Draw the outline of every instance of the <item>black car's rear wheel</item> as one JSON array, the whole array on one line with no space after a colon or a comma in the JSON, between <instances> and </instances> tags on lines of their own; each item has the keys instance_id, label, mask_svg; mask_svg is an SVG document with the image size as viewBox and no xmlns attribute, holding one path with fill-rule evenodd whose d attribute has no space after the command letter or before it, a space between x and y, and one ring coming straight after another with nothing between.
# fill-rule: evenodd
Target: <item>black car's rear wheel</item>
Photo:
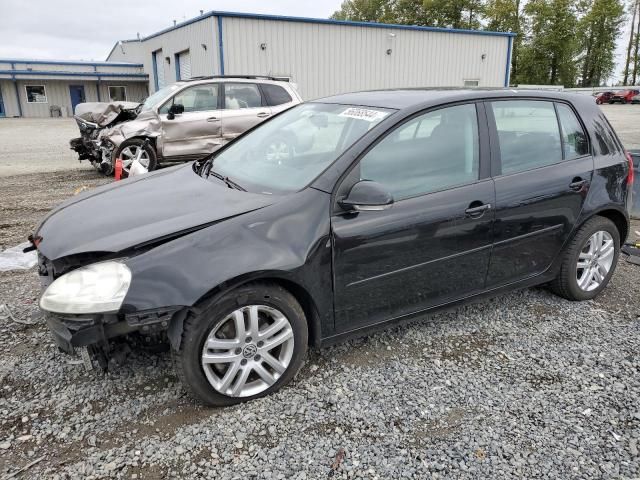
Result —
<instances>
[{"instance_id":1,"label":"black car's rear wheel","mask_svg":"<svg viewBox=\"0 0 640 480\"><path fill-rule=\"evenodd\" d=\"M552 290L559 295L570 300L588 300L597 296L607 285L615 271L620 249L620 235L615 225L609 220L603 217L596 216L586 222L577 232L564 254L560 271L557 277L551 284Z\"/></svg>"},{"instance_id":2,"label":"black car's rear wheel","mask_svg":"<svg viewBox=\"0 0 640 480\"><path fill-rule=\"evenodd\" d=\"M231 405L273 393L290 381L302 365L307 350L308 332L306 318L300 305L290 293L278 285L263 283L247 284L225 295L214 303L206 307L200 314L190 316L185 322L180 351L174 352L178 374L186 388L193 397L207 405L220 406Z\"/></svg>"}]
</instances>

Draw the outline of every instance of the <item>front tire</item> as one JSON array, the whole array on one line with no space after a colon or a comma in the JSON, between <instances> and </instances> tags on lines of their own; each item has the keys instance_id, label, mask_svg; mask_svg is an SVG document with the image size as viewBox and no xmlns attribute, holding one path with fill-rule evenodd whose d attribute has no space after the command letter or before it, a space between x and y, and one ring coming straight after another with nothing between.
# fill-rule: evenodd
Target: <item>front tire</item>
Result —
<instances>
[{"instance_id":1,"label":"front tire","mask_svg":"<svg viewBox=\"0 0 640 480\"><path fill-rule=\"evenodd\" d=\"M241 287L224 295L216 301L208 305L198 314L191 314L185 321L180 349L174 352L177 373L189 394L195 399L209 406L228 406L261 397L273 393L291 381L302 365L306 354L308 341L308 327L304 312L294 297L285 289L275 284L267 283L252 283Z\"/></svg>"},{"instance_id":2,"label":"front tire","mask_svg":"<svg viewBox=\"0 0 640 480\"><path fill-rule=\"evenodd\" d=\"M157 157L155 149L152 144L144 139L138 138L133 138L122 143L116 152L113 163L115 166L115 159L119 158L122 160L123 168L123 176L128 176L131 165L134 159L140 154L139 163L149 171L154 171L157 167Z\"/></svg>"},{"instance_id":3,"label":"front tire","mask_svg":"<svg viewBox=\"0 0 640 480\"><path fill-rule=\"evenodd\" d=\"M558 275L550 285L552 290L557 294L569 300L580 301L593 299L607 286L615 270L620 250L620 235L615 225L610 220L599 216L590 219L582 225L563 254L562 264Z\"/></svg>"}]
</instances>

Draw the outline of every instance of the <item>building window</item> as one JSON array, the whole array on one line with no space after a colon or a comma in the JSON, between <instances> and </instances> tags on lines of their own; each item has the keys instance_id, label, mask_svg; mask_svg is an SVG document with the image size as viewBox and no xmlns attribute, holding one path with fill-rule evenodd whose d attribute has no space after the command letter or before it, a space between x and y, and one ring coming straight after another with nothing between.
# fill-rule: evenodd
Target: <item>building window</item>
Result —
<instances>
[{"instance_id":1,"label":"building window","mask_svg":"<svg viewBox=\"0 0 640 480\"><path fill-rule=\"evenodd\" d=\"M469 88L478 87L479 85L479 80L475 79L471 79L467 80L464 80L464 87Z\"/></svg>"},{"instance_id":2,"label":"building window","mask_svg":"<svg viewBox=\"0 0 640 480\"><path fill-rule=\"evenodd\" d=\"M47 99L45 87L44 85L28 85L25 86L27 101L27 103L47 103Z\"/></svg>"},{"instance_id":3,"label":"building window","mask_svg":"<svg viewBox=\"0 0 640 480\"><path fill-rule=\"evenodd\" d=\"M109 97L110 101L126 101L126 87L124 86L109 86Z\"/></svg>"}]
</instances>

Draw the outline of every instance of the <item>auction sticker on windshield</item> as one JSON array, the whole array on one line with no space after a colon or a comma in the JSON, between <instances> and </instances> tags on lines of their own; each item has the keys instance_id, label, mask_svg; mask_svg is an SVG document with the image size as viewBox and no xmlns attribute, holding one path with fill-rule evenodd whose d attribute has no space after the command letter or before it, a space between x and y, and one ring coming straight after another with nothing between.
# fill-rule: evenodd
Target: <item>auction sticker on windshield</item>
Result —
<instances>
[{"instance_id":1,"label":"auction sticker on windshield","mask_svg":"<svg viewBox=\"0 0 640 480\"><path fill-rule=\"evenodd\" d=\"M359 119L371 122L379 121L383 119L389 113L376 110L368 109L364 108L350 107L338 115L338 116Z\"/></svg>"}]
</instances>

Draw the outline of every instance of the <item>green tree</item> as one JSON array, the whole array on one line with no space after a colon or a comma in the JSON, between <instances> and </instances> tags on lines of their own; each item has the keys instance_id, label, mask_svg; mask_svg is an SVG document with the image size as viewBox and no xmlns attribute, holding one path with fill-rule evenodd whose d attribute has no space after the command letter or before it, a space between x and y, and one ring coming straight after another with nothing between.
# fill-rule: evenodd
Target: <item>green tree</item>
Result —
<instances>
[{"instance_id":1,"label":"green tree","mask_svg":"<svg viewBox=\"0 0 640 480\"><path fill-rule=\"evenodd\" d=\"M485 8L486 29L494 31L509 32L516 33L516 37L514 37L512 46L511 69L511 83L518 84L518 63L525 27L525 18L522 13L522 0L489 0Z\"/></svg>"},{"instance_id":2,"label":"green tree","mask_svg":"<svg viewBox=\"0 0 640 480\"><path fill-rule=\"evenodd\" d=\"M578 53L578 43L576 39L577 27L577 6L571 0L530 0L523 9L528 18L529 27L520 52L518 61L519 67L518 80L522 83L560 85L571 87L576 84L577 72L576 57Z\"/></svg>"},{"instance_id":3,"label":"green tree","mask_svg":"<svg viewBox=\"0 0 640 480\"><path fill-rule=\"evenodd\" d=\"M481 27L482 16L484 7L484 0L345 0L338 11L334 12L330 18L341 20L347 20L394 23L452 28L476 29Z\"/></svg>"},{"instance_id":4,"label":"green tree","mask_svg":"<svg viewBox=\"0 0 640 480\"><path fill-rule=\"evenodd\" d=\"M335 11L330 18L336 20L344 20L373 22L396 23L396 19L393 10L393 1L389 0L346 0L342 2L340 10Z\"/></svg>"},{"instance_id":5,"label":"green tree","mask_svg":"<svg viewBox=\"0 0 640 480\"><path fill-rule=\"evenodd\" d=\"M615 58L616 40L620 35L624 21L624 7L620 0L589 0L585 5L587 13L578 21L578 47L580 54L578 61L580 68L580 84L584 87L599 86L608 79L615 68Z\"/></svg>"}]
</instances>

